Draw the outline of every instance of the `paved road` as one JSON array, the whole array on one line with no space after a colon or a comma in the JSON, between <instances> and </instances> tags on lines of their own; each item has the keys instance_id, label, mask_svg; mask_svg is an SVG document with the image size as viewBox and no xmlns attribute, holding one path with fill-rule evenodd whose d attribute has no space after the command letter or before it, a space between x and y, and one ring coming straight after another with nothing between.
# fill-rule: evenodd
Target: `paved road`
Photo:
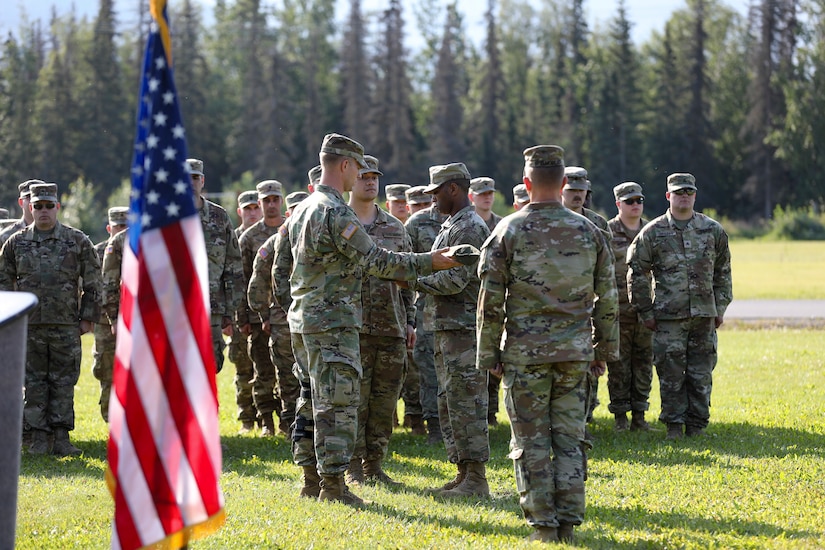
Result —
<instances>
[{"instance_id":1,"label":"paved road","mask_svg":"<svg viewBox=\"0 0 825 550\"><path fill-rule=\"evenodd\" d=\"M825 319L825 300L734 300L728 308L725 315L725 319Z\"/></svg>"}]
</instances>

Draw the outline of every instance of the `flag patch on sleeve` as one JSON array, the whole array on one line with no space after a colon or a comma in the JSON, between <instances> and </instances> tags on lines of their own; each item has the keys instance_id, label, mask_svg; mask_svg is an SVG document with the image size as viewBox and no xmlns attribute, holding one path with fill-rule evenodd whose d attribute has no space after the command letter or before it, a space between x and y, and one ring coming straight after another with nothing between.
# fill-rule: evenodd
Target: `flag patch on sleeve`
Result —
<instances>
[{"instance_id":1,"label":"flag patch on sleeve","mask_svg":"<svg viewBox=\"0 0 825 550\"><path fill-rule=\"evenodd\" d=\"M349 240L353 236L357 229L356 223L350 222L347 226L341 233L341 235L344 239Z\"/></svg>"}]
</instances>

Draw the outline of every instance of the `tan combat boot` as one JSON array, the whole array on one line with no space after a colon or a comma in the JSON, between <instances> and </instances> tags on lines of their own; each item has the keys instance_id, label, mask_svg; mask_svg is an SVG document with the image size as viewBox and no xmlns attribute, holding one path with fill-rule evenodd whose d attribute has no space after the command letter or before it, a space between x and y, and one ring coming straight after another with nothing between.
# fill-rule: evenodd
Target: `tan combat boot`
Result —
<instances>
[{"instance_id":1,"label":"tan combat boot","mask_svg":"<svg viewBox=\"0 0 825 550\"><path fill-rule=\"evenodd\" d=\"M466 465L466 474L463 481L458 485L451 489L441 492L438 496L445 498L470 497L489 497L490 493L488 483L486 479L486 472L485 463L479 462L468 462Z\"/></svg>"},{"instance_id":2,"label":"tan combat boot","mask_svg":"<svg viewBox=\"0 0 825 550\"><path fill-rule=\"evenodd\" d=\"M300 491L299 496L313 498L318 498L321 490L320 483L320 477L317 472L316 465L312 465L308 466L303 466L302 481L303 479L303 486Z\"/></svg>"},{"instance_id":3,"label":"tan combat boot","mask_svg":"<svg viewBox=\"0 0 825 550\"><path fill-rule=\"evenodd\" d=\"M390 486L398 487L402 484L394 480L383 471L382 467L382 463L380 459L366 459L363 464L363 475L367 482L380 483Z\"/></svg>"},{"instance_id":4,"label":"tan combat boot","mask_svg":"<svg viewBox=\"0 0 825 550\"><path fill-rule=\"evenodd\" d=\"M274 424L273 413L269 412L261 415L261 426L262 424L261 435L263 437L274 437L276 433Z\"/></svg>"},{"instance_id":5,"label":"tan combat boot","mask_svg":"<svg viewBox=\"0 0 825 550\"><path fill-rule=\"evenodd\" d=\"M77 456L82 454L82 451L78 448L71 444L69 437L69 431L65 428L54 428L54 443L52 449L52 454L59 456Z\"/></svg>"},{"instance_id":6,"label":"tan combat boot","mask_svg":"<svg viewBox=\"0 0 825 550\"><path fill-rule=\"evenodd\" d=\"M567 523L560 523L560 524L557 530L558 540L565 543L570 544L574 543L574 525Z\"/></svg>"},{"instance_id":7,"label":"tan combat boot","mask_svg":"<svg viewBox=\"0 0 825 550\"><path fill-rule=\"evenodd\" d=\"M683 436L683 431L684 425L681 423L667 423L667 432L666 439L671 440L681 439Z\"/></svg>"},{"instance_id":8,"label":"tan combat boot","mask_svg":"<svg viewBox=\"0 0 825 550\"><path fill-rule=\"evenodd\" d=\"M527 539L528 541L533 542L535 541L545 543L558 542L559 540L556 527L552 527L536 526L534 532Z\"/></svg>"},{"instance_id":9,"label":"tan combat boot","mask_svg":"<svg viewBox=\"0 0 825 550\"><path fill-rule=\"evenodd\" d=\"M353 457L350 461L346 476L347 483L352 484L360 484L364 483L364 472L361 458Z\"/></svg>"},{"instance_id":10,"label":"tan combat boot","mask_svg":"<svg viewBox=\"0 0 825 550\"><path fill-rule=\"evenodd\" d=\"M459 463L457 466L457 473L455 477L442 486L437 488L432 488L425 490L425 493L430 494L438 494L444 491L450 490L456 487L461 483L462 483L467 473L467 467L466 463Z\"/></svg>"},{"instance_id":11,"label":"tan combat boot","mask_svg":"<svg viewBox=\"0 0 825 550\"><path fill-rule=\"evenodd\" d=\"M239 429L239 434L245 434L250 433L254 430L255 424L255 422L251 421L243 421L240 430Z\"/></svg>"},{"instance_id":12,"label":"tan combat boot","mask_svg":"<svg viewBox=\"0 0 825 550\"><path fill-rule=\"evenodd\" d=\"M421 436L426 435L427 431L424 425L423 419L421 415L405 415L405 426L409 418L409 426L411 430L412 435Z\"/></svg>"},{"instance_id":13,"label":"tan combat boot","mask_svg":"<svg viewBox=\"0 0 825 550\"><path fill-rule=\"evenodd\" d=\"M620 432L628 430L629 424L628 426L628 421L626 413L622 412L623 413L617 413L614 415L615 419L615 425L614 427L615 431Z\"/></svg>"},{"instance_id":14,"label":"tan combat boot","mask_svg":"<svg viewBox=\"0 0 825 550\"><path fill-rule=\"evenodd\" d=\"M28 452L33 455L43 455L49 453L49 448L48 433L41 430L32 429L30 432L30 444L28 448Z\"/></svg>"},{"instance_id":15,"label":"tan combat boot","mask_svg":"<svg viewBox=\"0 0 825 550\"><path fill-rule=\"evenodd\" d=\"M322 474L320 483L321 489L318 497L319 501L338 501L351 506L361 507L370 503L362 499L351 492L345 483L343 474L332 475Z\"/></svg>"},{"instance_id":16,"label":"tan combat boot","mask_svg":"<svg viewBox=\"0 0 825 550\"><path fill-rule=\"evenodd\" d=\"M650 431L651 429L650 425L645 419L645 411L632 411L632 418L630 426L630 430L635 431Z\"/></svg>"}]
</instances>

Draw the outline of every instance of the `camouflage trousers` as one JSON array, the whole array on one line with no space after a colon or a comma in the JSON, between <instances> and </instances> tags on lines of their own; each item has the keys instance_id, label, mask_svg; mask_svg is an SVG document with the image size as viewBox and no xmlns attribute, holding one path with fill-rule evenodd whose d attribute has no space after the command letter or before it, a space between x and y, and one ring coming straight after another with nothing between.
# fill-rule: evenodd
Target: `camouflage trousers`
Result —
<instances>
[{"instance_id":1,"label":"camouflage trousers","mask_svg":"<svg viewBox=\"0 0 825 550\"><path fill-rule=\"evenodd\" d=\"M317 464L314 445L314 427L312 397L307 355L301 334L290 333L294 358L293 373L299 384L300 390L296 405L295 420L292 426L292 446L293 460L297 466L308 466Z\"/></svg>"},{"instance_id":2,"label":"camouflage trousers","mask_svg":"<svg viewBox=\"0 0 825 550\"><path fill-rule=\"evenodd\" d=\"M487 373L475 368L476 348L475 330L445 330L435 332L435 363L439 386L438 400L440 425L450 463L477 462L488 462L490 453L487 419Z\"/></svg>"},{"instance_id":3,"label":"camouflage trousers","mask_svg":"<svg viewBox=\"0 0 825 550\"><path fill-rule=\"evenodd\" d=\"M271 325L271 330L269 338L269 349L270 359L274 366L277 379L276 383L277 394L279 398L280 408L277 412L282 426L288 426L292 424L295 418L296 405L300 391L299 381L293 371L293 366L295 362L288 325Z\"/></svg>"},{"instance_id":4,"label":"camouflage trousers","mask_svg":"<svg viewBox=\"0 0 825 550\"><path fill-rule=\"evenodd\" d=\"M652 342L653 333L634 317L620 317L620 360L608 362L608 379L607 383L610 399L608 410L614 414L626 413L630 411L647 411L649 407L649 397L652 381L652 361L653 357Z\"/></svg>"},{"instance_id":5,"label":"camouflage trousers","mask_svg":"<svg viewBox=\"0 0 825 550\"><path fill-rule=\"evenodd\" d=\"M487 386L488 394L488 417L497 415L499 408L499 391L501 383L501 379L495 376L488 376L488 382Z\"/></svg>"},{"instance_id":6,"label":"camouflage trousers","mask_svg":"<svg viewBox=\"0 0 825 550\"><path fill-rule=\"evenodd\" d=\"M404 411L405 415L415 415L420 416L423 414L420 396L420 379L417 364L412 360L411 353L406 352L406 347L403 355L405 362L402 381L402 386L400 395L404 402Z\"/></svg>"},{"instance_id":7,"label":"camouflage trousers","mask_svg":"<svg viewBox=\"0 0 825 550\"><path fill-rule=\"evenodd\" d=\"M111 326L107 323L95 323L93 332L94 336L92 375L99 381L101 392L98 405L99 404L101 415L105 422L108 422L109 399L110 399L112 383L116 341L116 336L112 333Z\"/></svg>"},{"instance_id":8,"label":"camouflage trousers","mask_svg":"<svg viewBox=\"0 0 825 550\"><path fill-rule=\"evenodd\" d=\"M221 325L223 317L220 315L211 315L210 322L214 356L215 356L216 366L216 372L220 372L222 370L224 362L224 352L226 345L223 337Z\"/></svg>"},{"instance_id":9,"label":"camouflage trousers","mask_svg":"<svg viewBox=\"0 0 825 550\"><path fill-rule=\"evenodd\" d=\"M514 460L516 484L520 497L519 502L528 524L532 526L556 527L560 523L579 525L583 521L585 508L585 456L583 450L586 408L586 387L589 362L560 362L540 365L505 365L503 379L505 405L511 424L512 437L510 458Z\"/></svg>"},{"instance_id":10,"label":"camouflage trousers","mask_svg":"<svg viewBox=\"0 0 825 550\"><path fill-rule=\"evenodd\" d=\"M81 343L79 329L77 325L28 325L28 332L25 375L23 423L34 430L51 431L56 428L74 429L74 388L79 379L81 359Z\"/></svg>"},{"instance_id":11,"label":"camouflage trousers","mask_svg":"<svg viewBox=\"0 0 825 550\"><path fill-rule=\"evenodd\" d=\"M265 414L271 414L279 409L277 395L277 377L275 367L270 356L269 341L269 334L263 331L261 323L252 323L248 350L253 366L254 375L252 379L252 396L259 416Z\"/></svg>"},{"instance_id":12,"label":"camouflage trousers","mask_svg":"<svg viewBox=\"0 0 825 550\"><path fill-rule=\"evenodd\" d=\"M661 400L661 413L658 420L665 423L679 423L704 429L708 425L713 371L717 361L717 335L715 327L715 319L711 317L694 317L694 318L675 320L657 320L657 328L653 337L654 361L659 379Z\"/></svg>"},{"instance_id":13,"label":"camouflage trousers","mask_svg":"<svg viewBox=\"0 0 825 550\"><path fill-rule=\"evenodd\" d=\"M360 348L362 372L360 391L360 403L358 409L358 430L353 457L369 460L380 460L385 457L392 432L392 413L396 406L401 390L406 354L406 344L404 338L360 334Z\"/></svg>"},{"instance_id":14,"label":"camouflage trousers","mask_svg":"<svg viewBox=\"0 0 825 550\"><path fill-rule=\"evenodd\" d=\"M586 423L590 423L593 418L593 413L600 403L598 397L599 377L588 371L586 385L586 400L587 404L586 409Z\"/></svg>"},{"instance_id":15,"label":"camouflage trousers","mask_svg":"<svg viewBox=\"0 0 825 550\"><path fill-rule=\"evenodd\" d=\"M252 380L254 376L253 365L248 352L248 336L241 334L239 327L235 326L228 347L228 358L235 366L236 373L234 378L235 394L237 409L237 420L244 422L255 422L257 414L252 393Z\"/></svg>"},{"instance_id":16,"label":"camouflage trousers","mask_svg":"<svg viewBox=\"0 0 825 550\"><path fill-rule=\"evenodd\" d=\"M413 351L412 357L419 374L421 409L425 420L438 418L438 381L435 369L434 356L434 332L416 328L416 340Z\"/></svg>"},{"instance_id":17,"label":"camouflage trousers","mask_svg":"<svg viewBox=\"0 0 825 550\"><path fill-rule=\"evenodd\" d=\"M308 362L312 394L315 451L319 473L333 475L345 473L354 449L357 434L361 371L358 329L352 328L343 328L332 331L302 335Z\"/></svg>"}]
</instances>

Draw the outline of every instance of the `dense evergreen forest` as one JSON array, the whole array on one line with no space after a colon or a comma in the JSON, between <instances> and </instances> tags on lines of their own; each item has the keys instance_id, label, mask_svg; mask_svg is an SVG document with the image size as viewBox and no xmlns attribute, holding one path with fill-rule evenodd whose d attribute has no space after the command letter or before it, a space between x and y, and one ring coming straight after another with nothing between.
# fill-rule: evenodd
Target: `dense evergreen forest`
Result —
<instances>
[{"instance_id":1,"label":"dense evergreen forest","mask_svg":"<svg viewBox=\"0 0 825 550\"><path fill-rule=\"evenodd\" d=\"M589 29L583 16L585 0L487 0L485 36L470 36L458 7L438 0L420 0L405 10L399 0L390 0L382 13L364 13L359 0L350 0L347 20L335 23L335 0L217 0L212 27L205 27L198 3L187 0L171 3L175 76L181 100L190 155L205 159L208 190L250 188L257 179L277 178L291 190L304 186L306 170L315 164L322 135L334 130L354 137L381 160L382 182L425 183L428 165L463 160L474 176L493 176L506 200L521 177L522 149L541 142L564 146L567 164L584 166L590 172L596 207L613 214L611 187L629 179L645 185L651 215L663 211L666 174L686 170L696 174L700 190L698 206L737 220L769 219L777 206L819 208L825 195L825 0L754 0L744 16L717 0L690 0L642 44L634 44L623 0L602 29ZM56 182L71 193L63 201L97 220L107 204L126 202L140 66L150 16L146 0L134 0L138 24L120 25L111 0L102 0L93 20L54 11L50 21L27 21L5 38L0 55L0 204L16 211L16 183L33 177ZM414 32L422 46L413 52L404 48L404 36Z\"/></svg>"}]
</instances>

